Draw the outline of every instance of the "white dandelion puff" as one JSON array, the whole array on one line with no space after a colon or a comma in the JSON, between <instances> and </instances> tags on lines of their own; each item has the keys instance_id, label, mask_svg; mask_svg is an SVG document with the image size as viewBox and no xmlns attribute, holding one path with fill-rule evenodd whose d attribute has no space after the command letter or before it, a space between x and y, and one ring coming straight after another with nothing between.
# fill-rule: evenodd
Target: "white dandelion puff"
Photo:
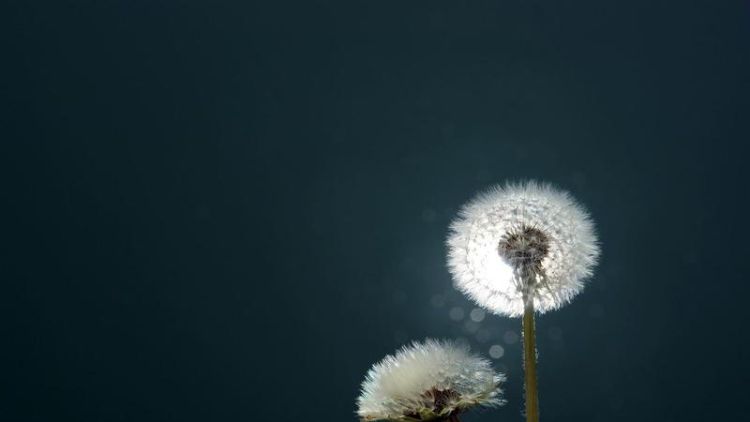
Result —
<instances>
[{"instance_id":1,"label":"white dandelion puff","mask_svg":"<svg viewBox=\"0 0 750 422\"><path fill-rule=\"evenodd\" d=\"M386 357L370 369L361 387L361 393L357 401L359 417L367 421L382 420L409 421L447 420L456 422L458 414L474 406L498 406L504 403L499 386L505 379L503 375L494 371L489 361L476 355L471 354L468 348L448 341L427 340L422 343L415 342Z\"/></svg>"},{"instance_id":2,"label":"white dandelion puff","mask_svg":"<svg viewBox=\"0 0 750 422\"><path fill-rule=\"evenodd\" d=\"M599 248L593 224L587 212L566 192L532 181L524 183L498 186L480 194L462 208L459 216L452 224L447 242L449 250L448 266L457 287L480 305L495 313L514 317L522 315L527 301L537 311L541 313L558 308L567 303L582 290L585 279L591 275L599 255Z\"/></svg>"}]
</instances>

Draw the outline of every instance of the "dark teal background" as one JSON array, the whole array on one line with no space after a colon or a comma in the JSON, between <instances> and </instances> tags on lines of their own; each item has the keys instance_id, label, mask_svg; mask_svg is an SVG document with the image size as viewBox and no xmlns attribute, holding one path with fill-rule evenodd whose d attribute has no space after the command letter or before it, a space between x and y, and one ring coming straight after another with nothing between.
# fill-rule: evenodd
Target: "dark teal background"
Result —
<instances>
[{"instance_id":1,"label":"dark teal background","mask_svg":"<svg viewBox=\"0 0 750 422\"><path fill-rule=\"evenodd\" d=\"M3 218L2 249L0 419L7 421L352 421L360 382L370 365L409 339L462 337L485 356L493 343L506 351L494 364L508 373L507 407L465 416L466 421L521 421L521 349L513 339L521 321L489 316L480 323L489 340L480 343L463 321L449 319L449 309L471 310L471 303L453 290L445 264L444 241L451 218L476 191L507 179L538 178L568 189L592 211L604 251L591 285L567 307L538 318L541 416L544 421L704 421L745 419L748 382L748 227L747 148L750 132L750 8L746 1L327 1L56 1L6 1L0 10L2 98Z\"/></svg>"}]
</instances>

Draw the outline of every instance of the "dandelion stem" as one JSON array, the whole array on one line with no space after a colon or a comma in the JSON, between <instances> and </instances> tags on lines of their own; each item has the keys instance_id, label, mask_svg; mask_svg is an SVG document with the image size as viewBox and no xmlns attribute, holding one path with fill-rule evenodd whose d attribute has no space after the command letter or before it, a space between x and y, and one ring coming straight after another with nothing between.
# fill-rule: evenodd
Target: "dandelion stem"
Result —
<instances>
[{"instance_id":1,"label":"dandelion stem","mask_svg":"<svg viewBox=\"0 0 750 422\"><path fill-rule=\"evenodd\" d=\"M525 380L526 422L539 422L538 394L536 363L535 320L534 319L534 306L533 299L529 300L524 296L525 305L523 319L523 340L524 358Z\"/></svg>"}]
</instances>

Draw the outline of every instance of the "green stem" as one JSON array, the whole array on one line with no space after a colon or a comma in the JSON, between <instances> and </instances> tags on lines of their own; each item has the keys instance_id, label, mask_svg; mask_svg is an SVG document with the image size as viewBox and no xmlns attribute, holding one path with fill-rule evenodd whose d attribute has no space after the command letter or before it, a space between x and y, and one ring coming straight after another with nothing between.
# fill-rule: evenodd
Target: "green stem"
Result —
<instances>
[{"instance_id":1,"label":"green stem","mask_svg":"<svg viewBox=\"0 0 750 422\"><path fill-rule=\"evenodd\" d=\"M523 340L524 358L525 380L526 422L539 422L538 390L537 384L536 353L534 309L533 299L529 300L524 296L525 307L523 318Z\"/></svg>"}]
</instances>

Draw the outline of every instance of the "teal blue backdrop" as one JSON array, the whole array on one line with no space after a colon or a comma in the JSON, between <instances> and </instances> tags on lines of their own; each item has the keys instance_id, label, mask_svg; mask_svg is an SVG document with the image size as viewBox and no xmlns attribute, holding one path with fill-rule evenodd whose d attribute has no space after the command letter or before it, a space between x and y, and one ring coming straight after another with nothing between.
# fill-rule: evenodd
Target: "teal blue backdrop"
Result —
<instances>
[{"instance_id":1,"label":"teal blue backdrop","mask_svg":"<svg viewBox=\"0 0 750 422\"><path fill-rule=\"evenodd\" d=\"M368 366L406 342L429 337L461 339L486 356L494 345L494 365L508 373L507 407L465 416L468 422L522 421L520 321L472 312L473 304L453 290L445 261L447 227L461 205L479 190L504 180L540 179L571 191L593 213L602 243L602 260L586 290L567 307L538 318L541 417L545 421L676 421L743 420L748 380L748 153L750 97L750 6L742 1L374 1L56 1L5 1L0 11L2 57L0 94L3 184L0 325L2 362L0 419L10 421L354 421L357 391Z\"/></svg>"}]
</instances>

